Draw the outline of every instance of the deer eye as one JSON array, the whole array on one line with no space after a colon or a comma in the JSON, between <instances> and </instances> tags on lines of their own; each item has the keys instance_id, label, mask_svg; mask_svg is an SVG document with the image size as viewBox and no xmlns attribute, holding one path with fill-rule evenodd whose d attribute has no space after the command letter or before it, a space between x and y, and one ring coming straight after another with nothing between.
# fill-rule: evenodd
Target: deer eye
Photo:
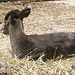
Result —
<instances>
[{"instance_id":1,"label":"deer eye","mask_svg":"<svg viewBox=\"0 0 75 75\"><path fill-rule=\"evenodd\" d=\"M15 24L17 19L13 19L12 22L13 26Z\"/></svg>"},{"instance_id":2,"label":"deer eye","mask_svg":"<svg viewBox=\"0 0 75 75\"><path fill-rule=\"evenodd\" d=\"M13 19L13 21L16 21L18 19Z\"/></svg>"}]
</instances>

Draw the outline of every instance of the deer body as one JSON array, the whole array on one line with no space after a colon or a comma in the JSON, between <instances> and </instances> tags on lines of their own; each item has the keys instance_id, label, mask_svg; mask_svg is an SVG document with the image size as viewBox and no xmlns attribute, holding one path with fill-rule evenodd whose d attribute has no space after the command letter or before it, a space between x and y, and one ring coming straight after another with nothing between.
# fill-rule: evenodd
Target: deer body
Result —
<instances>
[{"instance_id":1,"label":"deer body","mask_svg":"<svg viewBox=\"0 0 75 75\"><path fill-rule=\"evenodd\" d=\"M60 53L65 56L69 55L70 54L74 54L75 52L72 50L75 50L75 42L74 44L75 38L75 34L70 32L61 32L48 34L38 35L25 35L22 31L21 33L19 29L19 32L17 29L16 32L10 33L10 37L12 49L13 51L12 50L13 54L13 57L16 53L17 57L20 53L21 55L20 54L19 58L24 58L22 57L28 54L28 53L32 51L32 53L30 54L35 60L39 58L37 57L40 57L43 52L45 53L45 57L43 57L49 59L53 58L55 50L57 47L56 56L59 56L60 54ZM10 31L8 32L11 32L13 31L13 29ZM16 35L17 33L17 37Z\"/></svg>"},{"instance_id":2,"label":"deer body","mask_svg":"<svg viewBox=\"0 0 75 75\"><path fill-rule=\"evenodd\" d=\"M17 58L22 58L26 56L27 55L33 56L31 57L36 60L41 56L42 52L43 53L45 54L43 58L44 59L49 59L53 58L55 50L56 50L56 57L60 55L61 54L65 56L63 57L66 57L70 54L75 54L75 33L71 32L59 32L47 34L37 35L25 35L23 31L23 24L22 22L23 18L28 16L30 12L30 8L28 7L26 8L20 12L18 13L20 14L15 14L17 13L13 11L8 15L7 16L7 23L5 24L3 30L5 30L5 31L8 29L9 32L11 45L12 49L12 56L16 55L17 56L19 57ZM9 24L8 28L6 30L6 27L5 25L7 25Z\"/></svg>"}]
</instances>

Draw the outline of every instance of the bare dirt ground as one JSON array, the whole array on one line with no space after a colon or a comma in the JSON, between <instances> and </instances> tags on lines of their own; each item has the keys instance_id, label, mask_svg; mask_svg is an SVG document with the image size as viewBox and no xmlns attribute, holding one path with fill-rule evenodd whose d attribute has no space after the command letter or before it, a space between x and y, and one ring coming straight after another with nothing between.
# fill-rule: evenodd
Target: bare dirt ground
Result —
<instances>
[{"instance_id":1,"label":"bare dirt ground","mask_svg":"<svg viewBox=\"0 0 75 75\"><path fill-rule=\"evenodd\" d=\"M68 31L75 32L75 1L73 0L67 0L65 1L54 1L40 2L36 2L25 4L25 2L24 1L20 2L21 1L15 2L11 2L3 3L5 2L0 3L0 22L3 24L0 24L0 28L2 27L4 22L3 21L4 17L8 11L12 10L13 9L17 9L17 8L21 10L27 6L30 5L32 8L31 13L29 17L24 19L24 28L25 34L29 35L32 34L42 34L54 32L61 31ZM70 60L68 58L67 62L66 60L62 61L62 60L54 62L48 62L48 64L45 63L44 62L42 67L41 63L37 64L36 62L32 62L32 63L27 60L28 59L24 60L20 60L22 61L15 59L17 60L12 60L11 53L12 53L11 49L9 36L6 36L1 33L0 34L0 57L4 58L8 62L11 69L13 73L13 75L75 75L75 62L74 58ZM57 64L57 68L56 66ZM44 69L43 67L44 65ZM9 61L10 60L12 61ZM26 64L23 64L24 63ZM12 65L13 64L15 65Z\"/></svg>"}]
</instances>

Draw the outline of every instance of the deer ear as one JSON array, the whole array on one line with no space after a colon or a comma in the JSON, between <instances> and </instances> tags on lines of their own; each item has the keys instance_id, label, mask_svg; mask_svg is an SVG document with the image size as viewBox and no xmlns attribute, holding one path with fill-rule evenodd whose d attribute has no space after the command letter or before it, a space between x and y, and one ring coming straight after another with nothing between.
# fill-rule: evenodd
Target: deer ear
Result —
<instances>
[{"instance_id":1,"label":"deer ear","mask_svg":"<svg viewBox=\"0 0 75 75\"><path fill-rule=\"evenodd\" d=\"M27 7L20 12L20 18L22 21L24 17L25 18L29 16L31 10L31 6L29 6Z\"/></svg>"}]
</instances>

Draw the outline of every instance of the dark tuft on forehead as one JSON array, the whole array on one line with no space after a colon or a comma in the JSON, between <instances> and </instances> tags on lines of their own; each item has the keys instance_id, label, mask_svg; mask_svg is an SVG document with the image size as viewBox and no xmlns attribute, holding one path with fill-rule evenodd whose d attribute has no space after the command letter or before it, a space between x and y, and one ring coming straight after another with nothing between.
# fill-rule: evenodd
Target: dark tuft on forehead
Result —
<instances>
[{"instance_id":1,"label":"dark tuft on forehead","mask_svg":"<svg viewBox=\"0 0 75 75\"><path fill-rule=\"evenodd\" d=\"M8 20L9 16L13 13L12 12L17 16L19 15L20 11L21 10L15 9L13 10L9 12L8 12L4 19L4 20Z\"/></svg>"}]
</instances>

